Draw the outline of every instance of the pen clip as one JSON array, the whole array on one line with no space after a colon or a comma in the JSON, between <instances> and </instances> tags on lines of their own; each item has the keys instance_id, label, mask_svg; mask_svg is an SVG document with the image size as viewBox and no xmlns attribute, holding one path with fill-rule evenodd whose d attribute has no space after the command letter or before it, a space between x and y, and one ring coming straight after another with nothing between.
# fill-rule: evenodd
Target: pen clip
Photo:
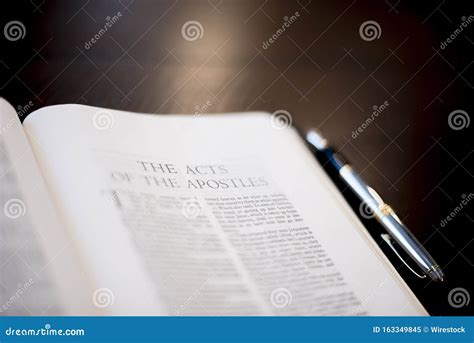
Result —
<instances>
[{"instance_id":1,"label":"pen clip","mask_svg":"<svg viewBox=\"0 0 474 343\"><path fill-rule=\"evenodd\" d=\"M393 243L389 234L381 234L381 238L385 241L392 250L398 257L409 270L418 277L422 279L426 278L426 275L421 275L415 271L412 267L407 264L406 262L401 256L396 249Z\"/></svg>"}]
</instances>

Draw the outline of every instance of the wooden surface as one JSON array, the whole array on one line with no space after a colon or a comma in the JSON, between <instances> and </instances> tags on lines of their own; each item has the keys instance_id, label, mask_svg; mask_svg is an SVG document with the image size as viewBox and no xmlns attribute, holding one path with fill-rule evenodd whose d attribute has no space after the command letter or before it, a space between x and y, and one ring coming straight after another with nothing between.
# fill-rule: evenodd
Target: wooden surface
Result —
<instances>
[{"instance_id":1,"label":"wooden surface","mask_svg":"<svg viewBox=\"0 0 474 343\"><path fill-rule=\"evenodd\" d=\"M20 20L25 26L25 37L16 41L1 39L0 74L1 95L16 106L33 107L19 111L23 118L34 109L53 104L76 103L141 112L160 113L228 112L253 110L288 111L294 123L303 128L318 127L396 210L446 272L446 283L440 284L414 278L399 261L394 263L431 314L457 315L472 314L472 305L457 307L449 303L449 293L459 286L473 297L473 206L470 202L443 227L441 223L473 191L472 140L471 127L455 130L450 127L448 117L452 111L463 110L472 118L474 22L442 50L440 44L454 32L469 12L466 5L424 1L412 6L409 2L359 1L234 1L220 0L198 1L83 1L12 1L2 13L2 26L13 20ZM359 31L361 24L369 20L378 22L381 37L370 41L364 40ZM352 133L370 116L374 106L389 103L386 109L357 136ZM197 21L202 27L202 37L194 40L181 32L188 21ZM122 15L104 32L99 31L119 13ZM284 25L285 17L291 22L281 34L275 32ZM273 43L264 45L274 33L277 37ZM97 41L91 44L91 39L97 35Z\"/></svg>"}]
</instances>

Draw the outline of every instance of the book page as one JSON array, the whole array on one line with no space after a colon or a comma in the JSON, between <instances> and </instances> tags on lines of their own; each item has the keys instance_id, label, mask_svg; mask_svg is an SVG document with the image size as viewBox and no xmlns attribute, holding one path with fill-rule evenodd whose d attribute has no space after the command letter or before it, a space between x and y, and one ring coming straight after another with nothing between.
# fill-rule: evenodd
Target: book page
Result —
<instances>
[{"instance_id":1,"label":"book page","mask_svg":"<svg viewBox=\"0 0 474 343\"><path fill-rule=\"evenodd\" d=\"M222 315L418 315L427 313L396 273L341 197L293 129L274 129L269 114L257 113L196 116L175 115L171 116L141 115L77 105L62 105L41 109L26 119L25 127L55 200L68 219L69 227L79 238L82 253L98 284L110 290L115 300L107 309L116 314Z\"/></svg>"},{"instance_id":2,"label":"book page","mask_svg":"<svg viewBox=\"0 0 474 343\"><path fill-rule=\"evenodd\" d=\"M77 262L71 252L71 241L62 231L53 206L49 198L42 175L40 173L29 143L15 110L4 100L0 98L0 209L0 315L60 315L76 313L81 309L85 299L78 287L85 284L81 279L81 272L77 267Z\"/></svg>"}]
</instances>

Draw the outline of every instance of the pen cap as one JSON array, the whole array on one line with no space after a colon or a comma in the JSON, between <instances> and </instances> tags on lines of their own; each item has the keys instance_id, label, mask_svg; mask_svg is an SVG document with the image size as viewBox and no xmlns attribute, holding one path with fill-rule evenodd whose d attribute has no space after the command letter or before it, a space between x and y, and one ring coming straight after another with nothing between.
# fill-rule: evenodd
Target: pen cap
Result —
<instances>
[{"instance_id":1,"label":"pen cap","mask_svg":"<svg viewBox=\"0 0 474 343\"><path fill-rule=\"evenodd\" d=\"M327 141L321 134L318 130L314 129L311 129L307 131L306 136L306 140L318 150L321 151L325 150L328 146L328 142Z\"/></svg>"}]
</instances>

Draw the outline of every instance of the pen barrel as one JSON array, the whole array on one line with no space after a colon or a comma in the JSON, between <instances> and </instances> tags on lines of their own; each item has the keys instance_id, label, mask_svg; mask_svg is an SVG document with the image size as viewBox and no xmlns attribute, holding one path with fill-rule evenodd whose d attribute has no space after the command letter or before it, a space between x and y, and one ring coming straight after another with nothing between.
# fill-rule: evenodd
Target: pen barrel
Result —
<instances>
[{"instance_id":1,"label":"pen barrel","mask_svg":"<svg viewBox=\"0 0 474 343\"><path fill-rule=\"evenodd\" d=\"M365 183L355 173L350 165L346 164L340 168L339 173L342 179L349 185L352 190L367 207L376 215L379 211L379 204L381 202L374 198L373 194L370 193L369 189Z\"/></svg>"},{"instance_id":2,"label":"pen barrel","mask_svg":"<svg viewBox=\"0 0 474 343\"><path fill-rule=\"evenodd\" d=\"M394 240L415 262L425 273L429 274L432 278L437 279L438 275L433 274L433 270L439 268L426 250L413 235L401 222L389 205L385 204L381 197L362 180L358 176L352 169L350 165L345 165L339 170L339 174L361 200L363 206L369 208L373 215L387 231ZM442 277L441 270L436 272Z\"/></svg>"},{"instance_id":3,"label":"pen barrel","mask_svg":"<svg viewBox=\"0 0 474 343\"><path fill-rule=\"evenodd\" d=\"M433 259L430 255L412 233L408 230L394 217L390 215L384 215L384 216L377 218L395 241L416 263L425 273L429 272L433 265Z\"/></svg>"}]
</instances>

